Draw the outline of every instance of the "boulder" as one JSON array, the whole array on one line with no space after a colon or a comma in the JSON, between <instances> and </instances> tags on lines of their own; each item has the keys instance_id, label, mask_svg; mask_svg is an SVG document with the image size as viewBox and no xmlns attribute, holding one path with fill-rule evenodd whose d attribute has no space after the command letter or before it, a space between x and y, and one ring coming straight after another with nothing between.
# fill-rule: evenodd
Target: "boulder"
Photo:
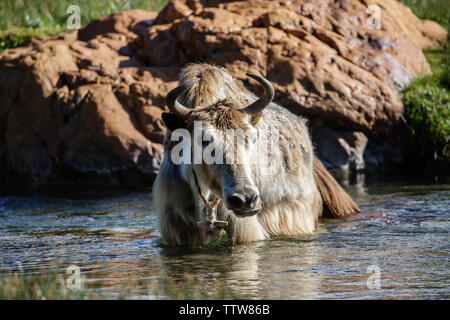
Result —
<instances>
[{"instance_id":1,"label":"boulder","mask_svg":"<svg viewBox=\"0 0 450 320\"><path fill-rule=\"evenodd\" d=\"M1 128L0 150L2 171L8 182L30 183L35 185L51 183L74 184L129 185L150 184L156 175L162 156L162 130L161 115L166 92L176 85L176 70L168 68L149 68L138 59L129 45L137 36L131 30L145 18L145 22L156 14L133 10L98 20L80 30L68 31L55 38L47 37L32 39L30 46L4 51L0 58Z\"/></svg>"},{"instance_id":2,"label":"boulder","mask_svg":"<svg viewBox=\"0 0 450 320\"><path fill-rule=\"evenodd\" d=\"M246 72L262 74L274 84L276 91L275 100L297 114L307 116L314 131L313 137L319 153L328 167L362 170L369 164L376 166L383 165L390 148L375 142L395 136L403 108L399 91L416 76L430 74L430 69L421 51L423 47L434 45L447 38L446 31L434 22L420 20L405 6L393 0L289 1L250 0L246 1L176 0L171 2L159 13L131 10L111 15L94 21L78 30L67 31L55 37L34 37L27 45L0 53L0 175L9 182L40 184L54 183L85 184L89 182L114 185L150 183L156 174L162 158L162 141L165 130L161 120L167 92L176 86L178 72L186 63L204 61L223 66L257 94L261 89L245 77ZM370 5L377 5L380 15L380 29L373 29L373 7L368 11Z\"/></svg>"},{"instance_id":3,"label":"boulder","mask_svg":"<svg viewBox=\"0 0 450 320\"><path fill-rule=\"evenodd\" d=\"M277 92L275 100L296 113L319 119L329 125L363 132L370 136L387 136L393 133L400 119L403 107L399 91L416 76L430 74L430 69L422 52L421 47L436 44L446 38L446 31L434 22L418 20L407 7L393 0L376 1L358 1L354 0L336 1L267 1L259 0L220 2L214 1L178 1L170 3L160 14L153 25L136 40L138 56L151 65L183 65L191 61L205 61L223 66L253 89L245 75L246 71L264 75L273 83ZM371 22L371 12L367 8L372 5L377 5L380 19L380 29L375 29Z\"/></svg>"},{"instance_id":4,"label":"boulder","mask_svg":"<svg viewBox=\"0 0 450 320\"><path fill-rule=\"evenodd\" d=\"M368 137L361 132L353 131L345 131L327 128L316 128L312 133L313 141L315 141L316 152L326 168L332 172L337 177L345 177L349 176L350 172L362 172L365 168L364 155L368 141Z\"/></svg>"}]
</instances>

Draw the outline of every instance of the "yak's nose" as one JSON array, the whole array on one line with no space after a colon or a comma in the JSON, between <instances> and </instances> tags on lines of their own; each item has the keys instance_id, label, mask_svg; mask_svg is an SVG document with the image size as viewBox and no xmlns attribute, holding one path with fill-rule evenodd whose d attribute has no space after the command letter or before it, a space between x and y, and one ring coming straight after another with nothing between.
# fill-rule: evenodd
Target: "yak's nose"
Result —
<instances>
[{"instance_id":1,"label":"yak's nose","mask_svg":"<svg viewBox=\"0 0 450 320\"><path fill-rule=\"evenodd\" d=\"M230 210L235 210L250 209L254 209L258 206L259 202L259 197L258 193L254 193L249 195L246 195L238 193L235 193L226 199Z\"/></svg>"},{"instance_id":2,"label":"yak's nose","mask_svg":"<svg viewBox=\"0 0 450 320\"><path fill-rule=\"evenodd\" d=\"M255 193L256 194L254 194L248 199L250 200L246 202L247 206L253 209L256 207L259 202L259 195Z\"/></svg>"}]
</instances>

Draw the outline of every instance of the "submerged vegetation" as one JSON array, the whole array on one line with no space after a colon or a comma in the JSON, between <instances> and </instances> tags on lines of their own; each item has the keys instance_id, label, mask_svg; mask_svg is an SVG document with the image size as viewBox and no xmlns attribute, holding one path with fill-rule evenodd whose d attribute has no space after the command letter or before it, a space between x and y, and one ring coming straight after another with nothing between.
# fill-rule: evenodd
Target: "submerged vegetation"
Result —
<instances>
[{"instance_id":1,"label":"submerged vegetation","mask_svg":"<svg viewBox=\"0 0 450 320\"><path fill-rule=\"evenodd\" d=\"M415 15L422 19L426 19L436 21L445 28L449 31L450 21L450 11L448 7L448 0L397 0L411 8Z\"/></svg>"},{"instance_id":2,"label":"submerged vegetation","mask_svg":"<svg viewBox=\"0 0 450 320\"><path fill-rule=\"evenodd\" d=\"M165 279L144 279L128 282L125 287L113 294L109 294L105 292L100 293L95 289L104 287L104 283L100 281L86 281L86 279L81 279L79 288L70 288L71 280L60 263L55 263L54 266L42 269L38 272L26 271L20 270L6 274L0 274L0 300L81 300L118 299L201 299L242 299L247 297L238 294L227 288L225 284L212 288L208 290L204 290L205 282L202 275L197 276L191 275L186 275L182 281L169 278Z\"/></svg>"}]
</instances>

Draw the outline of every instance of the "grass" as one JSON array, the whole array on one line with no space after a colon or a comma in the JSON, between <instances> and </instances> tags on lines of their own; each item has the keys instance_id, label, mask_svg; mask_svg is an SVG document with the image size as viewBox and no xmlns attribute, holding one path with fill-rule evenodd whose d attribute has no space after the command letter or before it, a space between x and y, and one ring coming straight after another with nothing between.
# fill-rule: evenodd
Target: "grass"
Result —
<instances>
[{"instance_id":1,"label":"grass","mask_svg":"<svg viewBox=\"0 0 450 320\"><path fill-rule=\"evenodd\" d=\"M447 0L397 0L411 8L415 15L422 19L426 19L436 21L445 28L449 31L450 21L450 12L448 2Z\"/></svg>"},{"instance_id":2,"label":"grass","mask_svg":"<svg viewBox=\"0 0 450 320\"><path fill-rule=\"evenodd\" d=\"M105 288L104 284L98 281L91 283L82 280L80 289L69 289L67 283L68 277L61 264L55 264L54 266L38 270L17 271L13 273L4 274L0 274L0 300L93 300L116 299L122 300L139 297L139 299L215 299L243 299L247 297L236 294L224 283L214 287L211 287L204 275L185 275L181 278L161 278L143 279L131 281L124 287L114 293L109 292L108 290L98 291L97 289ZM204 290L206 286L209 290Z\"/></svg>"},{"instance_id":3,"label":"grass","mask_svg":"<svg viewBox=\"0 0 450 320\"><path fill-rule=\"evenodd\" d=\"M438 48L425 49L424 53L433 73L432 75L418 78L405 88L402 95L404 104L404 116L407 126L407 136L406 157L412 160L416 165L427 164L439 170L450 167L450 48L450 44L448 40ZM450 31L450 13L447 0L401 0L404 4L408 5L418 17L436 21Z\"/></svg>"},{"instance_id":4,"label":"grass","mask_svg":"<svg viewBox=\"0 0 450 320\"><path fill-rule=\"evenodd\" d=\"M95 299L95 296L88 294L82 289L68 289L61 275L54 268L47 270L39 276L27 274L23 274L22 272L15 272L4 275L0 275L0 300L68 300L91 299Z\"/></svg>"},{"instance_id":5,"label":"grass","mask_svg":"<svg viewBox=\"0 0 450 320\"><path fill-rule=\"evenodd\" d=\"M80 17L82 25L103 16L116 12L132 9L139 9L159 11L169 0L107 0L107 1L95 0L0 0L0 51L9 48L16 47L25 42L33 36L54 35L66 29L67 20L70 15L67 11L68 7L73 4L77 4L80 8Z\"/></svg>"},{"instance_id":6,"label":"grass","mask_svg":"<svg viewBox=\"0 0 450 320\"><path fill-rule=\"evenodd\" d=\"M429 164L434 163L450 164L450 72L449 68L450 64L450 47L448 42L441 47L433 49L427 49L425 53L433 71L433 75L417 79L412 83L403 91L404 115L408 128L408 138L407 149L410 156L414 156L415 161L420 160L420 162Z\"/></svg>"}]
</instances>

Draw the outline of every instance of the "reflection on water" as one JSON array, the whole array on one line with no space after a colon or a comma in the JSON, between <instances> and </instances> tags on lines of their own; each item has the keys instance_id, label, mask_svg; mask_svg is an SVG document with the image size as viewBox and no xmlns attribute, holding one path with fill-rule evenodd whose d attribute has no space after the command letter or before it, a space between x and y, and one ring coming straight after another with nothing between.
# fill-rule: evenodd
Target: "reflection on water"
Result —
<instances>
[{"instance_id":1,"label":"reflection on water","mask_svg":"<svg viewBox=\"0 0 450 320\"><path fill-rule=\"evenodd\" d=\"M314 235L291 238L281 238L233 247L219 247L185 250L161 247L150 193L122 191L52 195L0 195L0 278L19 269L27 277L41 277L51 268L65 278L68 265L80 266L83 288L101 298L143 298L158 299L185 298L316 299L376 298L393 299L418 298L450 298L449 277L450 185L410 185L391 183L365 185L358 183L347 187L365 213L345 221L323 220ZM368 273L369 266L377 266L380 271L380 289L369 289L366 282L373 273Z\"/></svg>"}]
</instances>

